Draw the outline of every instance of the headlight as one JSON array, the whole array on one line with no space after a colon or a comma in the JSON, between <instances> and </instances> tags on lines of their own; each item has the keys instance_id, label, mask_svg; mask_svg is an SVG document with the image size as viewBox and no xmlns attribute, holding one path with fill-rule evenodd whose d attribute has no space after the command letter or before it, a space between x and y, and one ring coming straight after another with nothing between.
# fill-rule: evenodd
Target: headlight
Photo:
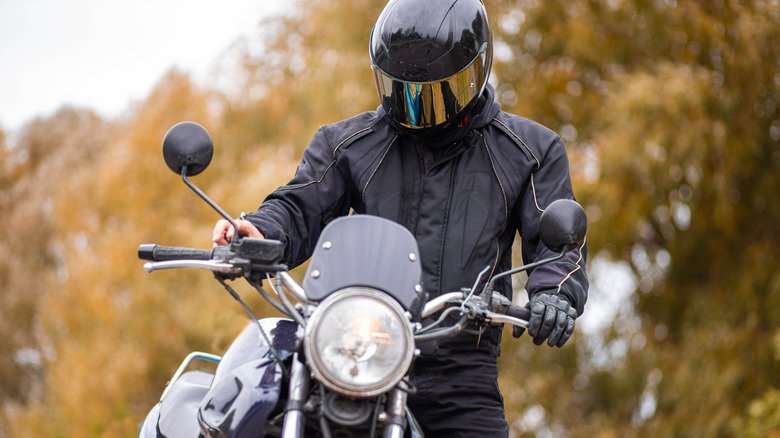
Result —
<instances>
[{"instance_id":1,"label":"headlight","mask_svg":"<svg viewBox=\"0 0 780 438\"><path fill-rule=\"evenodd\" d=\"M305 350L309 364L315 377L330 389L352 397L370 397L384 392L395 386L408 370L414 353L414 344L412 330L401 306L387 295L376 290L363 287L350 287L335 293L324 300L313 313L306 327Z\"/></svg>"}]
</instances>

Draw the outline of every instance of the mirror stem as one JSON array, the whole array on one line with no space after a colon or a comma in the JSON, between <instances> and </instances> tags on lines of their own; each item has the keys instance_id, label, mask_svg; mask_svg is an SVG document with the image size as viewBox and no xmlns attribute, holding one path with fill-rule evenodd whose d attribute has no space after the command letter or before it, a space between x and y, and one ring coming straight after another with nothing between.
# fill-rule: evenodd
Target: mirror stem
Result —
<instances>
[{"instance_id":1,"label":"mirror stem","mask_svg":"<svg viewBox=\"0 0 780 438\"><path fill-rule=\"evenodd\" d=\"M187 166L183 166L181 175L184 182L190 188L200 197L206 202L224 218L234 227L235 233L233 239L230 240L231 246L238 242L239 238L238 233L238 228L233 218L229 215L215 203L203 192L196 186L187 179Z\"/></svg>"},{"instance_id":2,"label":"mirror stem","mask_svg":"<svg viewBox=\"0 0 780 438\"><path fill-rule=\"evenodd\" d=\"M561 259L568 251L564 250L559 254L550 258L542 260L507 271L495 275L485 287L482 294L483 298L487 299L489 293L493 290L493 286L495 281L506 276L510 276L517 273L535 268L538 266L554 261Z\"/></svg>"}]
</instances>

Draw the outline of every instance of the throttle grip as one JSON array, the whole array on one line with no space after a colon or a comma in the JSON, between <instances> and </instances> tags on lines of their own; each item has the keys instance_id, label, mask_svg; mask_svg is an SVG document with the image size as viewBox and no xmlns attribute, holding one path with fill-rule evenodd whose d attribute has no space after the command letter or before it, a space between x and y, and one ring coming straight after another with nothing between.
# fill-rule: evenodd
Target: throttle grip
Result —
<instances>
[{"instance_id":1,"label":"throttle grip","mask_svg":"<svg viewBox=\"0 0 780 438\"><path fill-rule=\"evenodd\" d=\"M521 307L514 305L510 305L508 309L506 314L513 317L527 321L531 318L531 312L529 308L525 307Z\"/></svg>"},{"instance_id":2,"label":"throttle grip","mask_svg":"<svg viewBox=\"0 0 780 438\"><path fill-rule=\"evenodd\" d=\"M213 256L213 250L206 250L182 247L172 247L153 244L141 244L138 248L138 257L142 260L155 261L178 260L211 260Z\"/></svg>"}]
</instances>

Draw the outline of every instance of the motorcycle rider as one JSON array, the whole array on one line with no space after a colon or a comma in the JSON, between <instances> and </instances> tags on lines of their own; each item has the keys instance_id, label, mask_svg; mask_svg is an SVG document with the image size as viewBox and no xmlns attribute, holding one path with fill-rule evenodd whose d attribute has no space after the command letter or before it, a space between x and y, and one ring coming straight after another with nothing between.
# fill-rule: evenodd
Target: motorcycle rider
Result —
<instances>
[{"instance_id":1,"label":"motorcycle rider","mask_svg":"<svg viewBox=\"0 0 780 438\"><path fill-rule=\"evenodd\" d=\"M527 263L554 255L539 240L539 217L547 205L559 198L573 199L566 152L559 136L538 123L501 111L488 81L492 60L492 38L482 0L390 0L371 32L369 51L381 105L377 109L319 129L308 146L292 180L269 195L257 210L236 223L241 236L273 238L286 244L286 262L293 268L308 259L324 226L333 219L353 212L385 217L406 226L418 240L423 270L423 287L430 297L470 286L486 266L491 267L478 286L483 286L494 274L511 268L511 250L516 232L521 234L523 260ZM426 351L415 360L412 381L418 392L409 397L409 405L427 436L507 436L508 429L496 378L501 330L491 328L483 333L465 332ZM588 290L584 247L530 272L526 287L532 314L528 329L535 343L561 347L573 333L575 318L583 312ZM213 230L214 245L226 245L235 232L227 221L219 220ZM512 296L511 279L504 277L495 287L508 297Z\"/></svg>"}]
</instances>

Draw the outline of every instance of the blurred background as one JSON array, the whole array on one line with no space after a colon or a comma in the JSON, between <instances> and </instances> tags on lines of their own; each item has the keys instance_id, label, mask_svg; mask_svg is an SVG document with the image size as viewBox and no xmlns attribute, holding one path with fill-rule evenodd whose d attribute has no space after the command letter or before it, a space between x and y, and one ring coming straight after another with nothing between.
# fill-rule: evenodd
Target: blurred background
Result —
<instances>
[{"instance_id":1,"label":"blurred background","mask_svg":"<svg viewBox=\"0 0 780 438\"><path fill-rule=\"evenodd\" d=\"M135 254L139 242L208 248L216 214L167 169L160 154L164 133L178 121L193 120L209 128L216 146L211 168L192 180L231 214L254 210L268 193L288 180L317 127L377 107L366 42L384 0L292 0L284 2L225 2L225 8L198 1L168 7L165 2L101 3L78 0L49 9L45 0L23 1L30 21L14 19L22 2L0 0L2 51L0 107L0 401L0 435L35 437L132 437L180 361L193 349L221 353L247 321L243 311L206 272L143 272ZM513 437L780 437L780 233L780 5L777 0L486 0L496 44L491 82L503 109L538 121L559 133L567 146L576 196L588 213L590 297L574 338L562 349L551 349L505 335L500 380ZM238 290L260 316L274 313L246 288ZM88 78L86 86L70 81L71 76ZM90 23L90 32L78 33L79 23ZM50 35L47 45L37 46L40 35ZM91 100L94 93L111 99Z\"/></svg>"}]
</instances>

